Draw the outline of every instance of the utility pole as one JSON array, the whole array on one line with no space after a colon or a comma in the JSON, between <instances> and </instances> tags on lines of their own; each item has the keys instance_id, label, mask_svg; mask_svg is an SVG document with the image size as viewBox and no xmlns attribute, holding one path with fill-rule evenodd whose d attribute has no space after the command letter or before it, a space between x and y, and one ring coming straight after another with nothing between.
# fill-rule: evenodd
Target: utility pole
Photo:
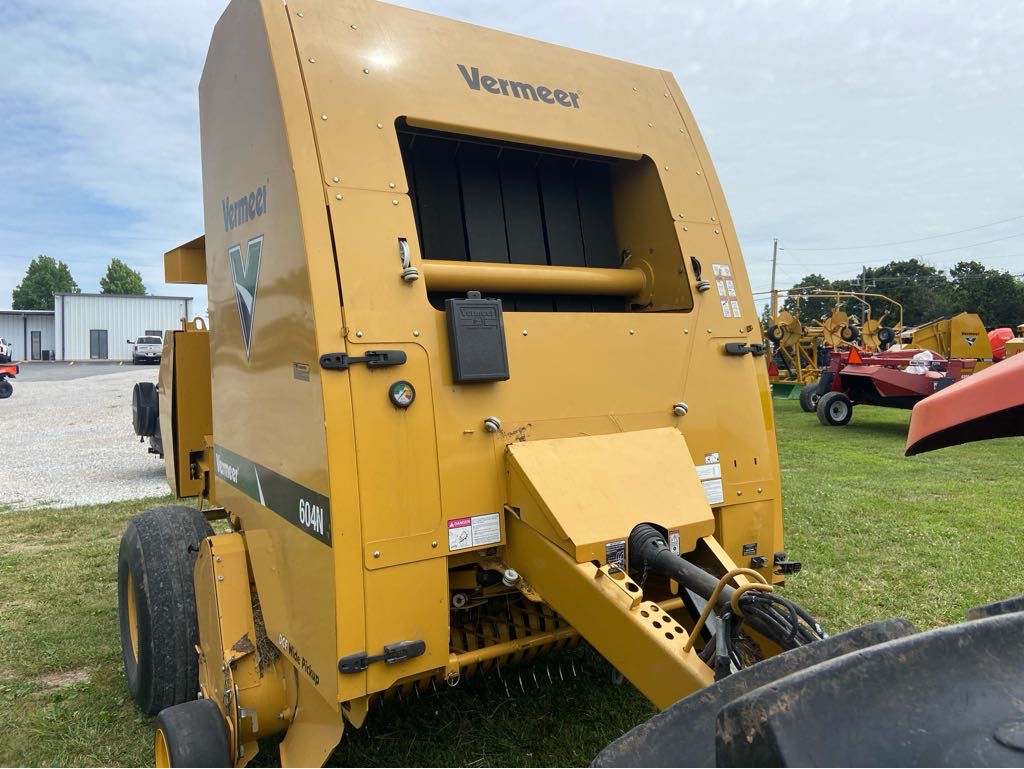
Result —
<instances>
[{"instance_id":1,"label":"utility pole","mask_svg":"<svg viewBox=\"0 0 1024 769\"><path fill-rule=\"evenodd\" d=\"M776 269L778 245L778 240L776 237L773 242L772 270L771 277L771 291L772 315L773 321L777 316L777 302L776 279Z\"/></svg>"},{"instance_id":2,"label":"utility pole","mask_svg":"<svg viewBox=\"0 0 1024 769\"><path fill-rule=\"evenodd\" d=\"M771 254L771 315L774 319L778 314L778 294L775 290L775 262L778 258L778 239L777 237L772 245Z\"/></svg>"},{"instance_id":3,"label":"utility pole","mask_svg":"<svg viewBox=\"0 0 1024 769\"><path fill-rule=\"evenodd\" d=\"M861 294L866 293L867 284L866 271L866 266L862 265L861 282ZM862 305L862 323L867 323L867 318L868 308L870 305L869 303L866 307ZM868 301L866 297L864 301Z\"/></svg>"}]
</instances>

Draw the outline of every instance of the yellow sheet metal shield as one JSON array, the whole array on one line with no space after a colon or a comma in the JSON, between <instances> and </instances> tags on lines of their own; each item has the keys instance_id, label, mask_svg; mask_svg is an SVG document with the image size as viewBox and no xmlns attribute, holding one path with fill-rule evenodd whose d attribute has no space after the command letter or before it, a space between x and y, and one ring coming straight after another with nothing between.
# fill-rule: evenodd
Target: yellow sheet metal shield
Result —
<instances>
[{"instance_id":1,"label":"yellow sheet metal shield","mask_svg":"<svg viewBox=\"0 0 1024 769\"><path fill-rule=\"evenodd\" d=\"M592 560L605 561L605 544L625 539L636 524L650 522L679 533L682 552L692 550L698 538L714 534L714 518L704 494L683 435L671 427L633 432L514 443L508 447L509 497L512 506L519 509L522 520L545 535L581 563Z\"/></svg>"}]
</instances>

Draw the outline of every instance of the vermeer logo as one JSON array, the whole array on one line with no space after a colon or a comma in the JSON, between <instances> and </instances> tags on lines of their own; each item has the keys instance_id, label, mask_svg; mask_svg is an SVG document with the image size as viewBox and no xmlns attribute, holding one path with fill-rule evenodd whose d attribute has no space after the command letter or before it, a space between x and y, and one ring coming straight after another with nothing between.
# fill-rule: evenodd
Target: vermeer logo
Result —
<instances>
[{"instance_id":1,"label":"vermeer logo","mask_svg":"<svg viewBox=\"0 0 1024 769\"><path fill-rule=\"evenodd\" d=\"M229 197L225 197L222 204L225 232L229 231L240 225L253 220L267 212L267 185L265 184L232 202Z\"/></svg>"},{"instance_id":2,"label":"vermeer logo","mask_svg":"<svg viewBox=\"0 0 1024 769\"><path fill-rule=\"evenodd\" d=\"M547 104L556 104L568 108L579 109L580 93L561 89L552 89L546 86L537 86L525 82L500 78L485 74L481 75L480 70L474 66L468 69L464 64L456 64L470 89L477 91L483 90L492 94L543 102Z\"/></svg>"},{"instance_id":3,"label":"vermeer logo","mask_svg":"<svg viewBox=\"0 0 1024 769\"><path fill-rule=\"evenodd\" d=\"M237 484L238 480L239 469L224 461L219 454L215 454L216 464L216 471L217 473L231 482Z\"/></svg>"},{"instance_id":4,"label":"vermeer logo","mask_svg":"<svg viewBox=\"0 0 1024 769\"><path fill-rule=\"evenodd\" d=\"M263 241L263 234L249 240L244 252L239 244L230 247L228 253L236 300L247 357L249 356Z\"/></svg>"}]
</instances>

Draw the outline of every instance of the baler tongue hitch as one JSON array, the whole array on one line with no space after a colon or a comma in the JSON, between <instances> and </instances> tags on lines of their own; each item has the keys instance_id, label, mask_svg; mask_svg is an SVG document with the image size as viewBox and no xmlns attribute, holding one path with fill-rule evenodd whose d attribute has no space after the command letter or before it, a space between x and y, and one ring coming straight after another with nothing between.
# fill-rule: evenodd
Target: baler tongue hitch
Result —
<instances>
[{"instance_id":1,"label":"baler tongue hitch","mask_svg":"<svg viewBox=\"0 0 1024 769\"><path fill-rule=\"evenodd\" d=\"M809 613L791 601L775 594L759 573L750 569L739 568L731 570L719 579L681 556L672 552L659 531L649 524L639 524L631 532L628 542L631 567L644 574L653 574L669 578L708 601L691 636L691 641L696 638L714 608L721 610L724 626L733 632L722 636L735 635L743 622L784 649L792 649L826 637L825 632ZM726 584L738 575L755 580L736 588ZM705 652L709 657L712 651L706 647ZM715 656L722 656L720 646ZM716 664L716 673L722 668Z\"/></svg>"}]
</instances>

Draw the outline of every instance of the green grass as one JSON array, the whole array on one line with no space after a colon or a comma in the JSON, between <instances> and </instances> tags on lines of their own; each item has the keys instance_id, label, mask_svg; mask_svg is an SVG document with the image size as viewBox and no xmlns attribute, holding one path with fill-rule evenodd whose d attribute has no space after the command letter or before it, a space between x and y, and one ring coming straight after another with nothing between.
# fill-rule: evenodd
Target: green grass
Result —
<instances>
[{"instance_id":1,"label":"green grass","mask_svg":"<svg viewBox=\"0 0 1024 769\"><path fill-rule=\"evenodd\" d=\"M1005 439L952 448L910 459L902 457L909 412L859 407L849 427L826 428L792 401L776 401L786 514L788 554L805 565L784 591L818 615L831 633L886 616L905 616L922 629L961 620L969 607L1024 591L1024 578L1019 569L1020 516L1019 468L1024 439ZM140 715L128 696L121 667L116 606L116 557L120 533L131 516L161 499L109 505L0 514L0 724L0 765L135 765L151 763L151 719ZM544 663L521 676L506 673L513 697L493 673L437 695L430 693L372 711L366 729L346 733L330 765L586 765L601 747L654 712L631 686L614 684L610 668L592 654L577 652L573 659L579 676L570 676L568 656L544 661L557 679L559 659L567 680L550 685ZM277 760L275 744L268 743L252 765L269 767Z\"/></svg>"},{"instance_id":2,"label":"green grass","mask_svg":"<svg viewBox=\"0 0 1024 769\"><path fill-rule=\"evenodd\" d=\"M0 724L0 765L136 765L152 763L150 720L138 713L127 693L120 655L116 589L116 562L120 534L130 516L160 500L0 514Z\"/></svg>"}]
</instances>

